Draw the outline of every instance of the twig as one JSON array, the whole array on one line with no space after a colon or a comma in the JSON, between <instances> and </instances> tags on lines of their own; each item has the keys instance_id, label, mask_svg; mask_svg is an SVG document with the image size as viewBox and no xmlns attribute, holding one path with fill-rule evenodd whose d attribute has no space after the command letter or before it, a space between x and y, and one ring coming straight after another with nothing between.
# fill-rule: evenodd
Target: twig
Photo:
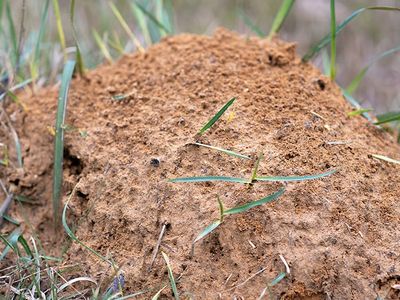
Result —
<instances>
[{"instance_id":1,"label":"twig","mask_svg":"<svg viewBox=\"0 0 400 300\"><path fill-rule=\"evenodd\" d=\"M148 269L148 272L150 272L153 265L155 261L156 257L158 253L159 248L162 241L163 236L165 232L166 227L166 223L164 222L162 226L160 234L156 245L153 251L152 259L150 265Z\"/></svg>"}]
</instances>

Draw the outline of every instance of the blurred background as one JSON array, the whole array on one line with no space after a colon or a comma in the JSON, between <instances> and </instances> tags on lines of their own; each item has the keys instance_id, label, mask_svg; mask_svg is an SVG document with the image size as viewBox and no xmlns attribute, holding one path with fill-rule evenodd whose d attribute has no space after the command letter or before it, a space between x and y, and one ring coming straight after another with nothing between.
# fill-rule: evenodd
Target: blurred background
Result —
<instances>
[{"instance_id":1,"label":"blurred background","mask_svg":"<svg viewBox=\"0 0 400 300\"><path fill-rule=\"evenodd\" d=\"M255 35L245 21L250 20L262 31L268 34L272 21L282 1L274 0L186 0L164 1L164 6L171 14L170 22L174 25L174 34L184 32L211 35L217 27L222 26L239 32L245 35ZM346 87L358 72L382 52L400 46L400 11L366 11L354 20L342 31L337 40L337 81L342 87ZM98 64L104 62L104 53L101 49L101 43L106 46L112 59L117 59L121 53L116 44L122 45L124 53L134 51L133 43L110 7L108 0L78 0L75 4L75 21L76 32L86 68L93 68ZM18 41L22 41L22 55L28 64L35 49L46 0L0 0L1 17L0 40L0 69L3 80L7 74L6 70L10 68L9 55L12 46L10 42L11 15ZM378 113L400 110L400 51L387 56L373 64L359 88L354 95L364 108L372 108ZM298 43L298 52L301 56L316 42L329 32L330 20L329 0L297 0L282 28L279 35L282 39ZM55 83L63 64L64 55L60 45L53 0L49 2L48 16L45 21L45 29L39 51L38 86ZM400 7L400 1L357 1L336 0L336 13L337 23L341 22L355 10L361 7L376 5ZM146 39L143 35L133 8L133 0L113 0L112 2L120 12L132 31L136 33L141 42L146 46ZM70 18L70 0L59 0L60 12L68 53L74 53L75 45ZM141 0L141 4L151 10L154 2L162 0L146 1ZM313 63L322 69L322 54L313 59ZM96 41L93 30L97 33L102 42Z\"/></svg>"}]
</instances>

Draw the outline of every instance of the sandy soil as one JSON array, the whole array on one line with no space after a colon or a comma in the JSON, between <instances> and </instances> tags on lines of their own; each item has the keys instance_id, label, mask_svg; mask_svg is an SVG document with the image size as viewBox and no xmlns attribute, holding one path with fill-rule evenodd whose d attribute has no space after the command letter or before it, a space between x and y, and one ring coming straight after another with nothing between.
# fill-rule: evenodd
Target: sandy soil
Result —
<instances>
[{"instance_id":1,"label":"sandy soil","mask_svg":"<svg viewBox=\"0 0 400 300\"><path fill-rule=\"evenodd\" d=\"M397 300L400 294L390 286L400 282L400 183L400 166L374 159L370 154L380 154L400 159L400 148L390 135L373 126L361 117L347 117L351 108L342 97L339 88L310 64L303 64L295 53L295 45L277 40L271 41L243 37L220 29L212 37L185 35L167 38L144 53L125 56L114 65L106 65L88 73L87 78L74 80L70 91L67 125L77 128L66 133L64 200L78 182L77 191L71 201L69 222L78 224L77 235L83 242L102 254L111 256L124 272L126 292L150 289L142 298L149 299L168 279L165 264L160 253L149 271L153 251L163 224L168 224L160 247L170 258L182 298L205 299L256 299L267 284L286 268L278 255L287 259L291 273L271 289L274 297L288 299L374 299L378 296ZM44 247L50 249L61 240L49 237L53 138L47 127L53 125L57 98L57 86L23 99L29 108L27 113L17 110L11 114L23 145L24 173L2 169L15 190L35 200L39 204L26 209L32 216L32 224L44 238ZM219 175L250 178L258 152L266 157L260 164L259 175L299 175L314 174L336 169L337 173L324 179L288 184L259 182L251 186L234 183L171 183L167 180L174 177ZM287 191L277 201L252 209L245 213L226 217L224 223L196 246L194 257L190 255L192 241L200 231L218 217L217 195L230 207L258 199L278 190L283 185ZM72 245L65 255L68 262L79 262L87 274L99 278L111 269L78 245ZM238 97L229 112L201 137L195 134L231 97ZM212 150L191 145L195 140L251 156L253 160L243 160ZM163 293L162 299L173 299L168 287ZM128 95L124 100L114 100L113 95Z\"/></svg>"}]
</instances>

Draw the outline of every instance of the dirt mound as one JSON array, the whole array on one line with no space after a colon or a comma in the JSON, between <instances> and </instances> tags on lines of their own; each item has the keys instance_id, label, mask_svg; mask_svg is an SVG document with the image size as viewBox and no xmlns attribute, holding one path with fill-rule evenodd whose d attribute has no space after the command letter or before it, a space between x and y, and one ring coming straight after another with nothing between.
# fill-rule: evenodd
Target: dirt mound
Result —
<instances>
[{"instance_id":1,"label":"dirt mound","mask_svg":"<svg viewBox=\"0 0 400 300\"><path fill-rule=\"evenodd\" d=\"M400 294L390 287L400 280L399 223L400 174L398 166L374 159L370 154L382 154L398 159L400 149L390 136L359 117L348 118L347 114L351 109L336 86L311 65L302 63L295 53L295 45L283 42L241 37L225 30L218 30L213 37L185 35L167 38L144 53L126 56L113 65L106 65L88 73L87 78L75 80L70 89L67 125L80 130L71 130L66 133L65 192L70 192L78 181L77 191L72 200L70 220L78 220L77 236L86 244L104 255L111 254L124 273L127 292L151 289L143 298L149 299L168 280L164 261L159 253L150 272L149 267L162 225L167 224L160 248L169 255L181 294L194 299L256 299L269 282L286 269L279 256L286 258L291 273L272 288L273 295L287 299L375 299L378 294L386 299L397 298ZM28 113L16 112L13 117L22 139L25 173L9 176L18 189L43 204L35 208L38 228L43 230L51 216L47 204L50 200L53 139L46 128L54 123L58 89L54 88L24 100L30 109ZM287 184L260 182L251 186L237 183L169 183L168 179L177 177L218 175L249 178L258 153L265 154L259 168L259 175L296 175L315 174L334 169L338 172L324 179ZM217 195L229 207L260 199L284 186L287 190L278 200L252 209L245 213L227 217L221 226L197 244L194 257L190 257L191 243L200 231L218 217ZM74 245L66 252L70 260L82 263L89 274L97 276L109 269L80 246ZM232 97L238 97L228 113L201 137L195 136L199 129ZM196 140L251 156L253 160L245 160L191 144ZM173 298L169 289L162 293L165 299Z\"/></svg>"}]
</instances>

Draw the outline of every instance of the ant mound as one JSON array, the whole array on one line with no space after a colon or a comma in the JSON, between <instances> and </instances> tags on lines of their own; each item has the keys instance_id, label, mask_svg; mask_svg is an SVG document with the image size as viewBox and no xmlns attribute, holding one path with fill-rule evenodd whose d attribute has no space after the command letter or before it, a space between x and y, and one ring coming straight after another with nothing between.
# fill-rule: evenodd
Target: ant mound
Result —
<instances>
[{"instance_id":1,"label":"ant mound","mask_svg":"<svg viewBox=\"0 0 400 300\"><path fill-rule=\"evenodd\" d=\"M64 203L70 197L67 221L70 226L75 225L77 239L116 264L124 277L123 288L125 294L143 291L142 299L149 299L165 285L161 298L173 299L164 255L168 256L181 298L206 299L255 299L261 295L292 299L374 299L378 296L393 299L399 298L400 262L399 226L400 166L376 159L373 153L399 159L400 148L390 135L360 116L348 117L351 107L342 96L339 88L310 64L304 63L296 56L294 43L243 37L222 29L210 37L186 34L166 38L143 53L127 55L114 64L102 66L73 81L69 93L64 160ZM41 231L50 223L53 139L48 129L54 122L58 88L51 88L24 99L29 112L16 111L12 117L21 137L25 173L9 174L9 179L20 192L42 204L31 208L37 219L34 224ZM101 278L112 271L108 264L74 241L65 254L67 261L80 263L88 276ZM282 176L328 175L312 180L261 181L246 183L255 168L257 177ZM212 181L200 182L170 182L174 178L220 176L243 178L241 182ZM237 99L208 130L199 135L199 131L232 97ZM220 225L193 244L205 228L220 218L218 197L227 211ZM275 200L232 214L228 210L272 195L276 196ZM195 143L231 150L244 156L239 157Z\"/></svg>"}]
</instances>

